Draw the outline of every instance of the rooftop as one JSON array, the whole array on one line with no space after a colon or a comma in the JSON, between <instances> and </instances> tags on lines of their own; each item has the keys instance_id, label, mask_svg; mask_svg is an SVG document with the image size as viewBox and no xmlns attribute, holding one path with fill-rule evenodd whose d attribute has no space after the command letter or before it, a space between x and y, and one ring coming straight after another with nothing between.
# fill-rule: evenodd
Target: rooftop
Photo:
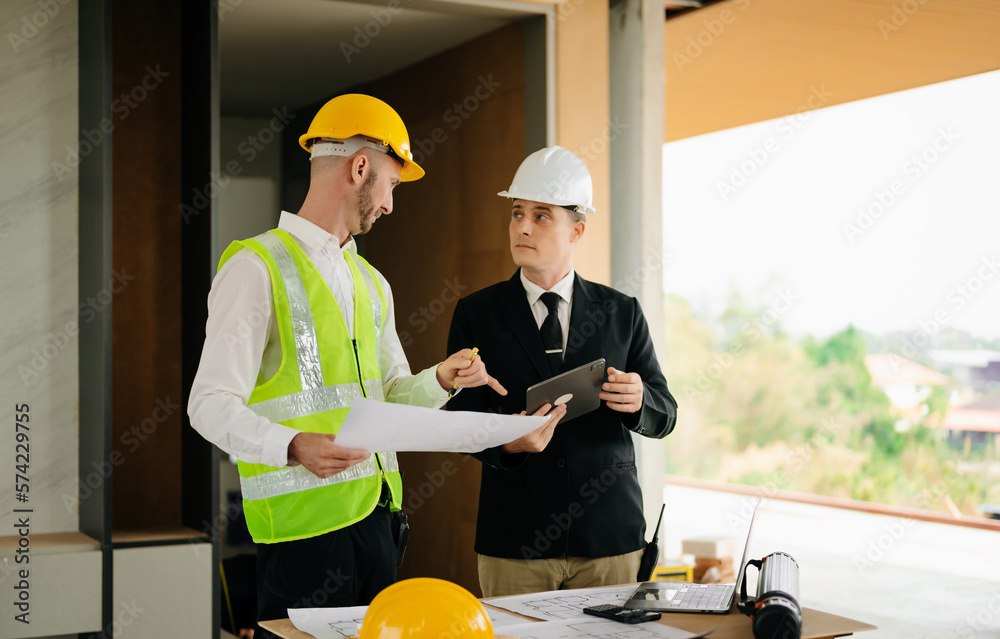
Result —
<instances>
[{"instance_id":1,"label":"rooftop","mask_svg":"<svg viewBox=\"0 0 1000 639\"><path fill-rule=\"evenodd\" d=\"M872 378L872 383L879 387L885 387L897 384L931 385L947 385L949 380L944 374L897 355L893 354L873 354L865 357L865 364Z\"/></svg>"}]
</instances>

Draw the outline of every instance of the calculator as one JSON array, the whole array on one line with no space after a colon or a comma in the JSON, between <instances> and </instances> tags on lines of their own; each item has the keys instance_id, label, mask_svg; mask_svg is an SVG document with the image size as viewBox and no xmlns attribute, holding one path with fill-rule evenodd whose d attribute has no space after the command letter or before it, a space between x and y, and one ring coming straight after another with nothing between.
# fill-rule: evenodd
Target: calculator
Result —
<instances>
[{"instance_id":1,"label":"calculator","mask_svg":"<svg viewBox=\"0 0 1000 639\"><path fill-rule=\"evenodd\" d=\"M624 623L632 624L658 620L661 616L660 612L655 612L640 610L627 609L622 606L618 606L610 604L606 604L584 608L583 613L610 619Z\"/></svg>"}]
</instances>

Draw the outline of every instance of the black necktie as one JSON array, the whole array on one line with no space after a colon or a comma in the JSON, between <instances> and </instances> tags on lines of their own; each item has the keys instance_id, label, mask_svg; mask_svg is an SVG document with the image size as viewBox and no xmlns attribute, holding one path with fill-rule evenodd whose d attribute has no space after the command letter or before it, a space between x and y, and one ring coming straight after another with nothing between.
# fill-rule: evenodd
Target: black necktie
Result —
<instances>
[{"instance_id":1,"label":"black necktie","mask_svg":"<svg viewBox=\"0 0 1000 639\"><path fill-rule=\"evenodd\" d=\"M541 299L548 309L549 313L543 322L540 331L543 346L550 364L552 376L561 372L563 359L562 331L558 316L558 306L560 298L558 294L551 292L541 294Z\"/></svg>"}]
</instances>

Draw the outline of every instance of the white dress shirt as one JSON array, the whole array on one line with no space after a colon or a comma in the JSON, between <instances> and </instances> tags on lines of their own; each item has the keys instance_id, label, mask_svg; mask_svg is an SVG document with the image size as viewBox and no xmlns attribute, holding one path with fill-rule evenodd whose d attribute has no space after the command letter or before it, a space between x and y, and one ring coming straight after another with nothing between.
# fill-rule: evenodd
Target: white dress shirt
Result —
<instances>
[{"instance_id":1,"label":"white dress shirt","mask_svg":"<svg viewBox=\"0 0 1000 639\"><path fill-rule=\"evenodd\" d=\"M562 333L563 358L564 358L568 337L575 271L571 268L568 274L547 291L529 280L521 269L520 278L527 295L527 299L537 325L540 329L549 312L548 308L541 299L541 295L546 292L555 292L560 298L557 309L557 313Z\"/></svg>"},{"instance_id":2,"label":"white dress shirt","mask_svg":"<svg viewBox=\"0 0 1000 639\"><path fill-rule=\"evenodd\" d=\"M271 377L278 370L282 356L278 328L274 316L271 281L264 260L245 248L229 259L215 277L208 300L209 315L206 326L206 339L198 371L193 383L188 409L192 425L201 435L241 461L280 467L287 466L287 446L299 431L270 421L253 413L246 404L255 386ZM447 392L438 384L435 366L412 375L395 328L393 298L388 282L376 271L386 296L385 327L381 334L379 361L386 401L429 407L442 406L447 399ZM339 239L307 220L283 210L278 227L292 236L315 266L335 297L353 338L354 294L353 279L343 252L350 251L356 256L356 246L352 238L342 247Z\"/></svg>"}]
</instances>

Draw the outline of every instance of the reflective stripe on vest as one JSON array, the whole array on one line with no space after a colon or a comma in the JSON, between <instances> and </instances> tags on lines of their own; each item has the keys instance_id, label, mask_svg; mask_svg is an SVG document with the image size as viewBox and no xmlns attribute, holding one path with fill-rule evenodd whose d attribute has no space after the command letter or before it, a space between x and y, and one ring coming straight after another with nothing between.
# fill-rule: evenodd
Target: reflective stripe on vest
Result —
<instances>
[{"instance_id":1,"label":"reflective stripe on vest","mask_svg":"<svg viewBox=\"0 0 1000 639\"><path fill-rule=\"evenodd\" d=\"M378 340L379 352L380 350L380 342L382 319L382 310L380 297L374 281L371 274L367 268L361 265L359 270L368 290L371 303L375 327L376 336Z\"/></svg>"},{"instance_id":2,"label":"reflective stripe on vest","mask_svg":"<svg viewBox=\"0 0 1000 639\"><path fill-rule=\"evenodd\" d=\"M280 238L272 233L265 233L253 239L263 244L274 257L285 286L289 302L299 370L303 391L323 387L322 372L315 326L307 295L293 258ZM378 290L371 273L364 264L359 264L358 269L369 293L375 329L377 352L381 352L382 305Z\"/></svg>"},{"instance_id":3,"label":"reflective stripe on vest","mask_svg":"<svg viewBox=\"0 0 1000 639\"><path fill-rule=\"evenodd\" d=\"M252 477L241 477L240 481L242 494L245 499L252 500L271 498L291 493L377 475L380 473L374 454L366 460L330 477L322 479L314 475L302 466L289 467ZM385 472L395 472L399 470L397 457L395 451L378 454Z\"/></svg>"},{"instance_id":4,"label":"reflective stripe on vest","mask_svg":"<svg viewBox=\"0 0 1000 639\"><path fill-rule=\"evenodd\" d=\"M326 386L247 405L255 414L272 422L277 423L315 413L350 407L356 398L362 395L359 385L354 383ZM363 382L368 398L384 401L382 379L368 379Z\"/></svg>"},{"instance_id":5,"label":"reflective stripe on vest","mask_svg":"<svg viewBox=\"0 0 1000 639\"><path fill-rule=\"evenodd\" d=\"M344 313L316 268L290 235L283 231L273 231L244 242L236 242L228 248L219 267L243 248L249 248L265 261L272 282L275 316L283 350L282 364L270 379L258 380L247 407L262 418L306 432L337 433L353 401L360 395L384 402L385 396L379 365L380 341L386 300L373 270L362 257L344 254L354 282L356 340L342 320ZM306 538L347 526L361 520L375 506L383 480L389 484L392 509L399 509L402 492L398 461L394 452L378 453L332 477L320 479L301 466L280 468L240 461L239 467L247 524L256 543L272 543ZM356 379L359 371L363 377L360 385ZM371 315L365 312L370 303Z\"/></svg>"},{"instance_id":6,"label":"reflective stripe on vest","mask_svg":"<svg viewBox=\"0 0 1000 639\"><path fill-rule=\"evenodd\" d=\"M316 329L306 291L304 285L293 258L280 238L274 233L264 233L254 239L263 245L272 255L279 270L287 293L295 342L295 347L302 390L316 389L324 386Z\"/></svg>"}]
</instances>

